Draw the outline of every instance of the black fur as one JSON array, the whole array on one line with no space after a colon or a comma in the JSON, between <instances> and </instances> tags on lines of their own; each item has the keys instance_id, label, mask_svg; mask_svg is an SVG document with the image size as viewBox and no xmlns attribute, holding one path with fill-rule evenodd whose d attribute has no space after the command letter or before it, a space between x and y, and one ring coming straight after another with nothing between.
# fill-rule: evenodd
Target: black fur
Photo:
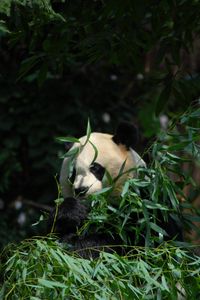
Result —
<instances>
[{"instance_id":1,"label":"black fur","mask_svg":"<svg viewBox=\"0 0 200 300\"><path fill-rule=\"evenodd\" d=\"M69 151L73 145L73 143L71 142L65 142L64 144L66 152L67 151Z\"/></svg>"},{"instance_id":2,"label":"black fur","mask_svg":"<svg viewBox=\"0 0 200 300\"><path fill-rule=\"evenodd\" d=\"M56 223L55 232L59 234L63 238L68 235L74 233L76 233L76 229L82 225L84 220L87 218L88 210L86 206L78 200L74 198L66 198L63 203L59 206L58 213L56 217ZM52 226L56 211L55 209L54 211L50 217L50 226Z\"/></svg>"},{"instance_id":3,"label":"black fur","mask_svg":"<svg viewBox=\"0 0 200 300\"><path fill-rule=\"evenodd\" d=\"M73 251L83 258L98 258L99 256L100 251L104 251L112 253L112 252L116 251L121 254L124 252L118 251L119 247L117 242L109 236L104 234L93 234L81 236L78 236L74 234L70 234L72 235L65 235L62 239L62 243L66 243L70 246L71 246L70 250Z\"/></svg>"},{"instance_id":4,"label":"black fur","mask_svg":"<svg viewBox=\"0 0 200 300\"><path fill-rule=\"evenodd\" d=\"M138 139L139 137L137 128L134 125L127 122L124 122L120 123L112 139L116 144L120 144L125 145L128 150L130 147L134 149L137 143L138 143Z\"/></svg>"},{"instance_id":5,"label":"black fur","mask_svg":"<svg viewBox=\"0 0 200 300\"><path fill-rule=\"evenodd\" d=\"M105 173L105 168L103 166L96 162L95 162L90 166L90 170L92 174L93 173L97 179L101 181L102 180Z\"/></svg>"},{"instance_id":6,"label":"black fur","mask_svg":"<svg viewBox=\"0 0 200 300\"><path fill-rule=\"evenodd\" d=\"M112 252L116 251L120 255L126 253L126 249L128 251L131 249L118 245L122 245L123 243L118 234L111 235L106 233L100 233L96 232L94 227L91 234L87 233L81 236L77 235L77 228L80 228L86 220L89 212L89 208L84 204L83 200L79 200L74 198L66 198L62 204L59 207L55 225L55 232L59 235L61 242L66 243L71 247L71 250L77 252L81 257L86 258L95 258L99 256L99 251L104 250L108 252ZM171 240L175 238L179 241L182 241L183 239L181 230L175 221L170 217L169 218L168 222L164 222L163 218L161 213L158 217L160 221L159 224L167 233L168 235L164 240ZM141 246L145 246L145 237L140 236L142 237L137 241L137 245ZM135 245L135 235L133 231L128 233L130 240L133 241L132 245ZM130 215L130 216L133 221L133 224L137 225L138 216L134 213ZM52 226L55 214L55 210L51 217L50 225Z\"/></svg>"},{"instance_id":7,"label":"black fur","mask_svg":"<svg viewBox=\"0 0 200 300\"><path fill-rule=\"evenodd\" d=\"M77 196L81 196L81 197L85 195L89 188L87 187L82 187L74 189L75 195Z\"/></svg>"},{"instance_id":8,"label":"black fur","mask_svg":"<svg viewBox=\"0 0 200 300\"><path fill-rule=\"evenodd\" d=\"M99 251L105 250L109 252L115 251L115 247L113 250L106 245L115 245L119 244L118 240L113 238L113 240L110 236L103 234L93 234L81 236L77 235L77 228L80 228L85 220L87 220L87 217L89 210L82 202L84 201L73 198L66 198L63 203L59 206L55 224L55 228L54 232L59 235L60 239L62 243L67 243L71 248L71 250L77 252L77 254L84 258L88 258L90 257L95 258L99 256ZM52 226L54 221L56 210L54 210L50 217L49 222L50 229Z\"/></svg>"}]
</instances>

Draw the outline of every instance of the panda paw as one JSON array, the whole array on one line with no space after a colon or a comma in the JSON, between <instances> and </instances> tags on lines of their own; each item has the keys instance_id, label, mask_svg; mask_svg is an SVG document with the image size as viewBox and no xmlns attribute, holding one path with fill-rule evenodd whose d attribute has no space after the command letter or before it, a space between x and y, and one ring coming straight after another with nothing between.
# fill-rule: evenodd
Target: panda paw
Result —
<instances>
[{"instance_id":1,"label":"panda paw","mask_svg":"<svg viewBox=\"0 0 200 300\"><path fill-rule=\"evenodd\" d=\"M58 211L56 218L55 225L55 232L58 233L61 237L67 234L71 233L76 232L77 227L79 227L87 217L88 213L88 209L87 208L82 202L83 201L70 197L72 198L65 198L63 203L59 206ZM53 221L55 217L56 210L55 209L52 215L51 218L52 222Z\"/></svg>"}]
</instances>

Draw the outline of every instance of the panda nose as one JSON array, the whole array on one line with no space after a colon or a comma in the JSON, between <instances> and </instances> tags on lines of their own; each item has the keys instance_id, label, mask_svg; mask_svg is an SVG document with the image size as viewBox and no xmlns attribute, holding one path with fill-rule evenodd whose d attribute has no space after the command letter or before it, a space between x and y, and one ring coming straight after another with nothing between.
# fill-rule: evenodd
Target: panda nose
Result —
<instances>
[{"instance_id":1,"label":"panda nose","mask_svg":"<svg viewBox=\"0 0 200 300\"><path fill-rule=\"evenodd\" d=\"M79 187L81 188L76 188L74 189L75 195L81 195L81 196L85 195L88 189L85 187Z\"/></svg>"}]
</instances>

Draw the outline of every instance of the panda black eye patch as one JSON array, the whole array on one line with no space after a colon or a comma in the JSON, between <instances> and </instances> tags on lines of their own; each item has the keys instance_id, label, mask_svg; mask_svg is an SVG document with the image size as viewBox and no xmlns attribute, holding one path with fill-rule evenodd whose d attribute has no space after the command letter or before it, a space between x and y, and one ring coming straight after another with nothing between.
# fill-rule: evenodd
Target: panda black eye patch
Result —
<instances>
[{"instance_id":1,"label":"panda black eye patch","mask_svg":"<svg viewBox=\"0 0 200 300\"><path fill-rule=\"evenodd\" d=\"M92 172L98 180L102 180L105 172L105 168L98 163L94 162L90 167L91 174Z\"/></svg>"}]
</instances>

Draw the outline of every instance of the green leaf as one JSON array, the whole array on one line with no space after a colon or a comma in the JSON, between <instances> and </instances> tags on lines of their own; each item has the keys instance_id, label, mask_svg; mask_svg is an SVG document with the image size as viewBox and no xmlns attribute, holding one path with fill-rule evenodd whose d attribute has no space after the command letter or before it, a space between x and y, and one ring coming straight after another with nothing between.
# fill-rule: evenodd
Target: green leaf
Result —
<instances>
[{"instance_id":1,"label":"green leaf","mask_svg":"<svg viewBox=\"0 0 200 300\"><path fill-rule=\"evenodd\" d=\"M145 203L145 206L150 209L155 209L164 210L168 211L169 209L169 208L158 203L155 203L155 202L144 199L143 198L143 203Z\"/></svg>"},{"instance_id":2,"label":"green leaf","mask_svg":"<svg viewBox=\"0 0 200 300\"><path fill-rule=\"evenodd\" d=\"M129 189L129 184L130 186L129 181L126 181L124 186L123 187L122 194L121 192L121 197L124 197L126 193L127 193Z\"/></svg>"},{"instance_id":3,"label":"green leaf","mask_svg":"<svg viewBox=\"0 0 200 300\"><path fill-rule=\"evenodd\" d=\"M80 143L79 139L72 137L56 137L56 141L57 140L61 142L65 142L76 143Z\"/></svg>"},{"instance_id":4,"label":"green leaf","mask_svg":"<svg viewBox=\"0 0 200 300\"><path fill-rule=\"evenodd\" d=\"M53 201L58 205L60 205L64 202L64 198L59 198Z\"/></svg>"},{"instance_id":5,"label":"green leaf","mask_svg":"<svg viewBox=\"0 0 200 300\"><path fill-rule=\"evenodd\" d=\"M197 222L200 223L200 216L196 215L192 215L184 213L183 214L184 218L193 222Z\"/></svg>"},{"instance_id":6,"label":"green leaf","mask_svg":"<svg viewBox=\"0 0 200 300\"><path fill-rule=\"evenodd\" d=\"M65 153L64 157L74 157L72 158L77 157L75 156L79 153L80 149L79 147L76 147L70 150L66 153Z\"/></svg>"},{"instance_id":7,"label":"green leaf","mask_svg":"<svg viewBox=\"0 0 200 300\"><path fill-rule=\"evenodd\" d=\"M38 221L32 224L31 226L35 226L39 224L43 221L44 221L44 217L45 216L41 215Z\"/></svg>"},{"instance_id":8,"label":"green leaf","mask_svg":"<svg viewBox=\"0 0 200 300\"><path fill-rule=\"evenodd\" d=\"M98 150L96 146L90 141L89 142L92 146L94 150L95 154L93 159L91 165L96 161L98 154Z\"/></svg>"},{"instance_id":9,"label":"green leaf","mask_svg":"<svg viewBox=\"0 0 200 300\"><path fill-rule=\"evenodd\" d=\"M116 182L123 174L124 169L126 164L126 159L122 164L119 171L117 176L114 178L114 182Z\"/></svg>"},{"instance_id":10,"label":"green leaf","mask_svg":"<svg viewBox=\"0 0 200 300\"><path fill-rule=\"evenodd\" d=\"M94 193L93 195L98 195L103 194L107 192L112 190L112 187L106 187L102 189L101 190Z\"/></svg>"},{"instance_id":11,"label":"green leaf","mask_svg":"<svg viewBox=\"0 0 200 300\"><path fill-rule=\"evenodd\" d=\"M167 234L165 230L160 227L156 224L151 222L149 222L149 224L151 228L152 229L156 232L161 234L167 236Z\"/></svg>"},{"instance_id":12,"label":"green leaf","mask_svg":"<svg viewBox=\"0 0 200 300\"><path fill-rule=\"evenodd\" d=\"M87 128L86 135L88 139L91 133L91 128L89 119L88 118Z\"/></svg>"},{"instance_id":13,"label":"green leaf","mask_svg":"<svg viewBox=\"0 0 200 300\"><path fill-rule=\"evenodd\" d=\"M34 67L38 64L39 64L39 63L44 55L42 54L38 54L40 55L34 55L28 58L23 61L22 61L20 69L16 81L18 81L23 77Z\"/></svg>"},{"instance_id":14,"label":"green leaf","mask_svg":"<svg viewBox=\"0 0 200 300\"><path fill-rule=\"evenodd\" d=\"M86 140L84 144L83 143L83 147L86 145L89 140L91 133L91 128L89 118L88 120L86 134Z\"/></svg>"},{"instance_id":15,"label":"green leaf","mask_svg":"<svg viewBox=\"0 0 200 300\"><path fill-rule=\"evenodd\" d=\"M66 288L66 284L55 281L52 281L41 278L38 278L38 283L43 286L50 288L60 287L61 288Z\"/></svg>"},{"instance_id":16,"label":"green leaf","mask_svg":"<svg viewBox=\"0 0 200 300\"><path fill-rule=\"evenodd\" d=\"M166 279L164 275L162 275L161 279L162 277L162 285L166 291L167 290L169 292L170 292Z\"/></svg>"}]
</instances>

